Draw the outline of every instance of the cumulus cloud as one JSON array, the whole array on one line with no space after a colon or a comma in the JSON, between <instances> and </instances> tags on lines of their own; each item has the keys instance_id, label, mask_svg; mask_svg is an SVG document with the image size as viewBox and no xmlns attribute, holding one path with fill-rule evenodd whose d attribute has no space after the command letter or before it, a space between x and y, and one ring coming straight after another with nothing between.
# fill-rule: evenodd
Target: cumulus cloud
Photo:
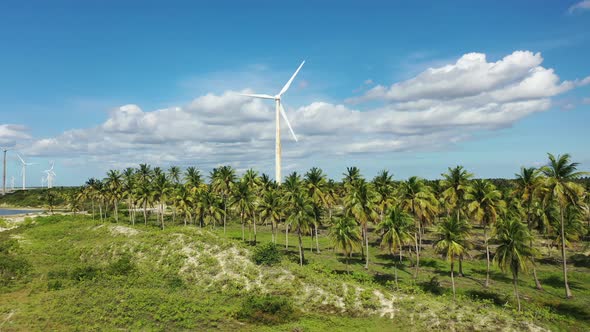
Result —
<instances>
[{"instance_id":1,"label":"cumulus cloud","mask_svg":"<svg viewBox=\"0 0 590 332\"><path fill-rule=\"evenodd\" d=\"M576 12L580 12L583 11L590 10L590 0L583 0L569 7L568 11L571 15L572 14Z\"/></svg>"},{"instance_id":2,"label":"cumulus cloud","mask_svg":"<svg viewBox=\"0 0 590 332\"><path fill-rule=\"evenodd\" d=\"M283 154L295 163L303 158L364 153L388 153L400 151L429 151L445 149L450 145L469 139L477 132L491 131L512 126L516 121L551 107L551 98L584 83L589 78L579 81L561 81L554 71L541 66L543 59L539 53L517 51L496 62L489 62L484 54L468 53L452 64L429 69L408 80L388 86L375 86L353 101L377 101L378 105L366 109L353 107L349 104L318 101L287 111L292 124L300 139L297 144L291 140L287 128L283 126ZM274 160L274 108L271 102L239 96L236 92L229 91L221 94L206 94L183 106L147 111L136 105L127 105L114 109L103 123L93 128L69 130L58 136L33 141L27 152L34 155L66 156L83 158L110 165L135 164L141 162L160 164L196 164L204 167L227 163L237 167L258 167L272 164Z\"/></svg>"},{"instance_id":3,"label":"cumulus cloud","mask_svg":"<svg viewBox=\"0 0 590 332\"><path fill-rule=\"evenodd\" d=\"M14 145L17 140L27 139L31 138L27 132L29 130L25 126L12 124L0 124L0 145L5 146L10 146Z\"/></svg>"}]
</instances>

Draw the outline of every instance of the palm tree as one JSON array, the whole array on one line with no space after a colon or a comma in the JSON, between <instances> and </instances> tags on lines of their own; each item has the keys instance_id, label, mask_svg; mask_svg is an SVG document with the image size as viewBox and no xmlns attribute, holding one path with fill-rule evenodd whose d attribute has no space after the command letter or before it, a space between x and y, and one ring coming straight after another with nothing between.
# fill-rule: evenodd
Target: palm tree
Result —
<instances>
[{"instance_id":1,"label":"palm tree","mask_svg":"<svg viewBox=\"0 0 590 332\"><path fill-rule=\"evenodd\" d=\"M461 166L457 166L454 168L448 168L448 173L442 173L443 179L440 184L443 191L442 194L443 198L448 202L450 207L455 210L458 219L460 218L460 214L464 206L465 198L465 194L468 190L469 185L469 181L473 176L473 174L467 171Z\"/></svg>"},{"instance_id":2,"label":"palm tree","mask_svg":"<svg viewBox=\"0 0 590 332\"><path fill-rule=\"evenodd\" d=\"M526 271L527 265L533 255L533 249L530 245L530 233L526 225L515 219L499 222L496 228L496 240L498 244L494 260L503 272L509 269L512 273L515 296L518 304L518 311L521 312L521 305L518 290L518 275L520 271Z\"/></svg>"},{"instance_id":3,"label":"palm tree","mask_svg":"<svg viewBox=\"0 0 590 332\"><path fill-rule=\"evenodd\" d=\"M373 185L378 195L378 199L377 204L379 210L380 218L380 222L382 222L384 218L385 210L386 212L393 202L394 199L393 194L394 189L393 184L393 175L389 174L388 170L381 170L378 174L373 180Z\"/></svg>"},{"instance_id":4,"label":"palm tree","mask_svg":"<svg viewBox=\"0 0 590 332\"><path fill-rule=\"evenodd\" d=\"M377 231L381 232L381 247L386 247L390 255L392 255L395 248L399 248L399 263L401 264L402 260L403 246L414 241L414 221L411 215L403 210L398 206L391 208L384 219L377 226ZM397 287L398 282L397 267L397 262L394 262L394 266L395 282Z\"/></svg>"},{"instance_id":5,"label":"palm tree","mask_svg":"<svg viewBox=\"0 0 590 332\"><path fill-rule=\"evenodd\" d=\"M135 220L134 215L134 207L133 202L134 198L133 195L134 189L136 185L136 174L134 168L128 167L123 171L122 178L122 189L123 195L127 200L127 206L129 221L134 225Z\"/></svg>"},{"instance_id":6,"label":"palm tree","mask_svg":"<svg viewBox=\"0 0 590 332\"><path fill-rule=\"evenodd\" d=\"M251 203L252 207L249 212L252 214L252 220L251 224L253 225L254 233L254 240L253 242L255 246L257 242L257 228L256 230L257 222L257 208L256 208L259 203L260 189L260 179L258 175L258 172L252 169L248 169L243 175L241 180L246 183L253 195L251 199L252 201ZM250 231L250 222L249 224L249 233Z\"/></svg>"},{"instance_id":7,"label":"palm tree","mask_svg":"<svg viewBox=\"0 0 590 332\"><path fill-rule=\"evenodd\" d=\"M202 207L202 214L203 218L202 221L207 225L214 225L224 217L224 207L223 200L213 191L209 188L200 191L199 200ZM202 223L200 226L203 227Z\"/></svg>"},{"instance_id":8,"label":"palm tree","mask_svg":"<svg viewBox=\"0 0 590 332\"><path fill-rule=\"evenodd\" d=\"M305 261L302 240L302 234L309 232L311 224L313 223L314 215L313 207L310 198L304 193L299 191L293 198L289 205L289 216L286 221L296 230L298 236L300 265L303 265L304 259Z\"/></svg>"},{"instance_id":9,"label":"palm tree","mask_svg":"<svg viewBox=\"0 0 590 332\"><path fill-rule=\"evenodd\" d=\"M442 195L448 204L450 208L455 210L458 219L460 219L465 205L465 194L469 188L469 180L474 176L462 167L459 165L453 168L448 168L448 173L442 173L443 179L440 183L441 187L443 190ZM462 267L463 255L459 255L459 276L463 276L463 271Z\"/></svg>"},{"instance_id":10,"label":"palm tree","mask_svg":"<svg viewBox=\"0 0 590 332\"><path fill-rule=\"evenodd\" d=\"M369 252L368 229L368 223L377 219L377 214L375 211L375 204L377 200L377 196L370 183L362 178L358 178L357 180L347 184L347 194L344 200L345 211L347 216L353 216L361 226L364 243L366 248L365 257L365 268L369 269Z\"/></svg>"},{"instance_id":11,"label":"palm tree","mask_svg":"<svg viewBox=\"0 0 590 332\"><path fill-rule=\"evenodd\" d=\"M123 188L122 183L122 177L120 172L116 170L109 170L107 174L107 178L105 184L108 190L113 201L114 213L115 219L118 223L118 205L119 201L122 197Z\"/></svg>"},{"instance_id":12,"label":"palm tree","mask_svg":"<svg viewBox=\"0 0 590 332\"><path fill-rule=\"evenodd\" d=\"M94 178L90 178L90 179L86 181L85 186L84 192L86 198L91 200L92 210L92 215L94 221L95 215L95 202L97 198L97 184L98 180Z\"/></svg>"},{"instance_id":13,"label":"palm tree","mask_svg":"<svg viewBox=\"0 0 590 332\"><path fill-rule=\"evenodd\" d=\"M436 232L439 238L434 245L436 251L445 255L450 262L451 277L453 294L454 300L456 297L455 285L454 278L454 264L455 258L465 254L468 249L468 239L470 231L470 224L463 220L453 217L449 217L442 220L438 225Z\"/></svg>"},{"instance_id":14,"label":"palm tree","mask_svg":"<svg viewBox=\"0 0 590 332\"><path fill-rule=\"evenodd\" d=\"M359 250L362 246L362 240L356 223L354 219L350 217L344 217L336 219L336 220L330 229L329 238L334 249L340 249L344 251L345 259L346 261L347 273L349 273L349 258L352 254L354 250Z\"/></svg>"},{"instance_id":15,"label":"palm tree","mask_svg":"<svg viewBox=\"0 0 590 332\"><path fill-rule=\"evenodd\" d=\"M465 195L465 199L468 203L467 208L473 218L483 226L484 230L484 238L486 250L486 263L487 261L486 278L484 287L489 287L490 261L490 254L488 240L488 226L495 224L499 214L502 210L506 208L506 204L502 199L502 194L489 180L475 180L468 189Z\"/></svg>"},{"instance_id":16,"label":"palm tree","mask_svg":"<svg viewBox=\"0 0 590 332\"><path fill-rule=\"evenodd\" d=\"M277 228L282 216L281 212L282 210L281 198L279 195L277 190L273 188L270 188L264 191L262 199L258 207L259 212L262 219L266 220L270 220L271 224L272 243L276 243L276 232Z\"/></svg>"},{"instance_id":17,"label":"palm tree","mask_svg":"<svg viewBox=\"0 0 590 332\"><path fill-rule=\"evenodd\" d=\"M549 153L548 155L549 161L548 165L542 167L541 170L546 177L545 186L548 192L545 198L557 203L559 207L561 231L560 235L562 239L565 238L565 227L564 214L567 207L573 205L579 205L580 198L583 196L583 187L571 181L587 173L583 172L576 172L578 163L570 162L571 156L567 154L555 156ZM567 273L566 248L565 241L561 241L563 270L566 298L571 298L572 294L568 284Z\"/></svg>"},{"instance_id":18,"label":"palm tree","mask_svg":"<svg viewBox=\"0 0 590 332\"><path fill-rule=\"evenodd\" d=\"M171 166L168 170L168 176L171 183L175 185L179 185L180 183L181 170L180 167L176 166Z\"/></svg>"},{"instance_id":19,"label":"palm tree","mask_svg":"<svg viewBox=\"0 0 590 332\"><path fill-rule=\"evenodd\" d=\"M242 227L242 241L245 241L245 219L249 213L254 210L254 200L255 196L249 184L245 181L238 181L234 186L231 204L232 206L236 206L239 212L240 216L240 220Z\"/></svg>"},{"instance_id":20,"label":"palm tree","mask_svg":"<svg viewBox=\"0 0 590 332\"><path fill-rule=\"evenodd\" d=\"M280 187L282 191L284 203L287 210L293 205L296 198L304 194L304 185L299 174L297 172L293 172L285 178L285 182ZM290 226L288 222L285 222L285 248L288 249L288 234Z\"/></svg>"},{"instance_id":21,"label":"palm tree","mask_svg":"<svg viewBox=\"0 0 590 332\"><path fill-rule=\"evenodd\" d=\"M171 187L169 182L164 173L159 172L155 171L159 168L156 168L154 173L155 173L151 188L154 201L158 203L158 212L160 216L161 228L164 229L165 203L168 197L169 193Z\"/></svg>"},{"instance_id":22,"label":"palm tree","mask_svg":"<svg viewBox=\"0 0 590 332\"><path fill-rule=\"evenodd\" d=\"M314 224L313 224L316 242L316 249L317 253L320 253L318 236L318 229L322 212L322 208L326 203L326 196L325 192L327 188L327 181L326 176L320 168L314 167L305 174L305 183L308 195L312 201L314 212Z\"/></svg>"},{"instance_id":23,"label":"palm tree","mask_svg":"<svg viewBox=\"0 0 590 332\"><path fill-rule=\"evenodd\" d=\"M150 181L145 180L144 181L140 181L138 185L135 189L134 195L137 199L139 204L143 207L144 222L147 226L147 206L152 203L153 199L153 194Z\"/></svg>"},{"instance_id":24,"label":"palm tree","mask_svg":"<svg viewBox=\"0 0 590 332\"><path fill-rule=\"evenodd\" d=\"M213 169L210 175L212 188L220 195L223 203L223 217L224 235L226 232L227 206L228 200L231 193L232 188L236 180L235 170L230 166L221 166L221 167Z\"/></svg>"},{"instance_id":25,"label":"palm tree","mask_svg":"<svg viewBox=\"0 0 590 332\"><path fill-rule=\"evenodd\" d=\"M425 218L432 218L437 208L438 202L430 186L428 186L424 180L416 176L412 176L408 180L404 181L400 184L398 196L400 200L400 208L414 216L416 224L414 237L416 254L416 261L414 278L417 278L420 264L420 254L422 246L422 224L421 220Z\"/></svg>"},{"instance_id":26,"label":"palm tree","mask_svg":"<svg viewBox=\"0 0 590 332\"><path fill-rule=\"evenodd\" d=\"M194 167L191 166L186 169L184 177L185 184L188 188L189 189L193 190L194 188L198 188L203 184L203 180L200 171Z\"/></svg>"},{"instance_id":27,"label":"palm tree","mask_svg":"<svg viewBox=\"0 0 590 332\"><path fill-rule=\"evenodd\" d=\"M351 167L347 167L347 172L343 173L344 177L343 181L342 181L344 185L350 184L362 178L360 171L360 169L355 166Z\"/></svg>"},{"instance_id":28,"label":"palm tree","mask_svg":"<svg viewBox=\"0 0 590 332\"><path fill-rule=\"evenodd\" d=\"M531 231L533 227L532 222L533 222L532 213L533 203L536 197L539 197L542 189L542 179L539 175L539 170L533 167L528 168L522 167L520 173L515 174L516 179L515 184L515 189L514 193L520 198L523 203L526 215L526 223ZM539 291L543 289L541 284L537 276L534 259L534 255L532 258L533 274L536 287ZM530 245L533 246L533 236L529 237L531 241Z\"/></svg>"}]
</instances>

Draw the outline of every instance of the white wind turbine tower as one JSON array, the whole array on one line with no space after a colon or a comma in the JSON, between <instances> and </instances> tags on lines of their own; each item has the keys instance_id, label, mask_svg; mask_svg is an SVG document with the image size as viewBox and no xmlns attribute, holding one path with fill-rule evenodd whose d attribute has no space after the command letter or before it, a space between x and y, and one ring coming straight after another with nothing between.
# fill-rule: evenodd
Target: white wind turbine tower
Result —
<instances>
[{"instance_id":1,"label":"white wind turbine tower","mask_svg":"<svg viewBox=\"0 0 590 332\"><path fill-rule=\"evenodd\" d=\"M25 162L21 156L17 154L17 156L19 159L21 163L22 167L21 171L22 177L22 190L26 190L26 167L32 165L36 164L34 163L29 163Z\"/></svg>"},{"instance_id":2,"label":"white wind turbine tower","mask_svg":"<svg viewBox=\"0 0 590 332\"><path fill-rule=\"evenodd\" d=\"M15 188L15 177L13 176L11 176L11 191L14 192Z\"/></svg>"},{"instance_id":3,"label":"white wind turbine tower","mask_svg":"<svg viewBox=\"0 0 590 332\"><path fill-rule=\"evenodd\" d=\"M47 184L47 188L52 188L53 184L53 181L56 175L57 174L53 171L54 167L54 163L53 161L49 164L51 165L50 169L44 171L44 173L46 173Z\"/></svg>"},{"instance_id":4,"label":"white wind turbine tower","mask_svg":"<svg viewBox=\"0 0 590 332\"><path fill-rule=\"evenodd\" d=\"M289 88L294 79L304 64L305 62L304 60L289 80L284 86L278 94L273 96L266 94L242 94L240 95L251 97L265 99L270 99L275 100L275 120L276 124L275 151L275 179L280 186L281 182L281 152L280 129L280 116L281 114L287 125L293 137L297 142L297 138L294 132L288 119L285 111L281 103L281 97Z\"/></svg>"}]
</instances>

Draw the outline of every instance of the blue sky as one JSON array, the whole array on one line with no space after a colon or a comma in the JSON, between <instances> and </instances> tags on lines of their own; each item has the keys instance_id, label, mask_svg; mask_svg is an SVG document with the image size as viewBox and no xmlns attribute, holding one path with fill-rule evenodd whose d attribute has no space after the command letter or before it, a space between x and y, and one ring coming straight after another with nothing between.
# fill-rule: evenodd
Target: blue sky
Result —
<instances>
[{"instance_id":1,"label":"blue sky","mask_svg":"<svg viewBox=\"0 0 590 332\"><path fill-rule=\"evenodd\" d=\"M2 1L0 11L0 144L13 145L28 160L39 163L28 170L30 184L37 185L50 160L55 160L58 185L80 184L89 176L102 176L106 170L147 162L165 167L171 164L196 165L205 170L220 164L230 164L241 170L250 167L272 174L274 160L272 104L235 97L235 92L277 93L303 59L308 60L285 98L285 106L301 142L295 144L284 130L284 166L287 172L319 166L338 179L347 165L358 165L369 178L382 168L389 168L398 179L416 175L434 179L449 166L461 164L481 177L510 177L523 165L542 165L548 153L570 153L588 171L590 163L588 124L590 115L590 53L590 1L314 1L12 1ZM12 153L8 173L20 182L18 165ZM523 69L519 76L512 67L496 72L503 62ZM445 69L444 73L432 74L427 68Z\"/></svg>"}]
</instances>

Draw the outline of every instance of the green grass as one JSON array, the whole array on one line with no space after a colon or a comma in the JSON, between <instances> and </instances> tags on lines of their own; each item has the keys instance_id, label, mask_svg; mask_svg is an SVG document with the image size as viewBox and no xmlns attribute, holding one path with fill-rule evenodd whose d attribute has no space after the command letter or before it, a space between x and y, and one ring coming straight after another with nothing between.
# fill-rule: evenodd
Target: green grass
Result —
<instances>
[{"instance_id":1,"label":"green grass","mask_svg":"<svg viewBox=\"0 0 590 332\"><path fill-rule=\"evenodd\" d=\"M408 259L399 272L400 290L393 290L392 257L383 253L374 242L370 249L371 268L367 272L358 254L351 261L351 274L345 274L346 266L340 254L331 251L325 230L321 230L320 245L321 253L310 252L311 238L305 237L307 266L298 267L296 237L289 235L289 246L278 265L259 267L236 258L249 257L252 244L241 242L241 225L231 222L226 235L220 227L213 230L171 225L162 232L152 220L148 226L140 224L131 229L114 227L128 225L124 222L100 224L88 216L52 216L37 219L32 223L0 233L0 242L17 244L0 251L0 258L21 259L27 263L27 270L0 284L0 330L131 330L344 331L438 330L526 329L529 322L555 330L588 331L589 269L582 256L577 260L581 266L570 265L571 281L575 299L563 299L559 264L548 260L540 264L538 271L546 291L536 291L530 276L524 275L520 282L526 312L518 315L513 309L511 280L494 267L492 286L485 291L481 284L485 276L485 262L470 257L464 264L465 277L457 278L458 302L452 302L447 262L434 255L430 244L425 246L419 278L414 281ZM263 293L293 300L294 315L286 322L278 321L271 325L258 324L240 317L245 301L253 295ZM391 294L394 299L393 319L375 312L380 306L373 293ZM271 242L270 228L262 226L258 228L258 243ZM346 310L333 305L333 298L341 298ZM285 235L283 231L278 238L279 247L284 248ZM218 278L221 268L228 270L228 277ZM227 254L221 261L219 254Z\"/></svg>"},{"instance_id":2,"label":"green grass","mask_svg":"<svg viewBox=\"0 0 590 332\"><path fill-rule=\"evenodd\" d=\"M73 187L56 187L50 189L42 188L23 190L17 190L4 196L0 196L0 207L10 207L33 208L44 208L47 204L47 192L50 191L55 194L55 206L62 206L66 205L66 197L74 193L79 188Z\"/></svg>"}]
</instances>

